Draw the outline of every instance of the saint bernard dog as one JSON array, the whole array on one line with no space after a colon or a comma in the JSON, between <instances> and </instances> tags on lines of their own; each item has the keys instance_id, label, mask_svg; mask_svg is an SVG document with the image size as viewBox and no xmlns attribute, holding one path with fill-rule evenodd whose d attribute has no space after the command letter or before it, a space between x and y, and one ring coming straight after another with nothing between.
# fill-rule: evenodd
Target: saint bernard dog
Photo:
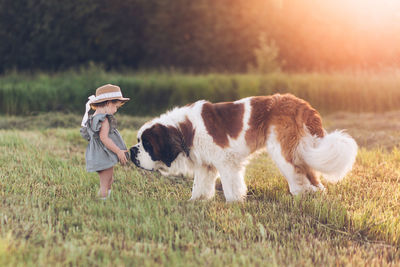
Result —
<instances>
[{"instance_id":1,"label":"saint bernard dog","mask_svg":"<svg viewBox=\"0 0 400 267\"><path fill-rule=\"evenodd\" d=\"M288 182L290 192L295 195L308 191L325 190L319 179L321 173L328 182L338 182L351 170L357 154L357 145L353 138L341 131L327 132L323 129L320 114L306 102L290 94L277 94L270 96L258 96L245 98L234 102L212 103L202 100L186 106L174 109L144 124L138 132L138 143L130 149L131 159L137 166L147 170L158 171L163 175L175 175L182 174L194 177L191 200L210 199L215 195L215 183L218 176L220 177L226 202L241 201L246 197L247 189L244 178L245 165L249 156L253 153L265 148Z\"/></svg>"}]
</instances>

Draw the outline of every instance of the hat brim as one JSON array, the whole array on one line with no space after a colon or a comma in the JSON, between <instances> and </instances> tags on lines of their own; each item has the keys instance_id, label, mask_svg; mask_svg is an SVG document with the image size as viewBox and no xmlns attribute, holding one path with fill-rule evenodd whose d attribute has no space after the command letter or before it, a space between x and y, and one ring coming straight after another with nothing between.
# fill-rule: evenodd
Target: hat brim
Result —
<instances>
[{"instance_id":1,"label":"hat brim","mask_svg":"<svg viewBox=\"0 0 400 267\"><path fill-rule=\"evenodd\" d=\"M111 98L107 98L95 101L90 104L96 104L101 103L106 101L115 100L119 100L125 103L126 102L130 100L130 98L116 97L109 97Z\"/></svg>"}]
</instances>

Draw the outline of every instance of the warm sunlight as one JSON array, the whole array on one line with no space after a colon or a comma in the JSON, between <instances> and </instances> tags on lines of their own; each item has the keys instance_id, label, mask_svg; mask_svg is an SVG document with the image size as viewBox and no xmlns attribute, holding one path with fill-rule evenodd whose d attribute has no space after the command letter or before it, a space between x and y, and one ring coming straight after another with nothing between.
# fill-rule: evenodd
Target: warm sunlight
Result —
<instances>
[{"instance_id":1,"label":"warm sunlight","mask_svg":"<svg viewBox=\"0 0 400 267\"><path fill-rule=\"evenodd\" d=\"M343 16L344 15L349 17L347 18L354 23L360 25L367 27L371 26L375 27L400 26L400 0L340 0L338 1L332 1L332 5L336 6L337 12L341 12Z\"/></svg>"},{"instance_id":2,"label":"warm sunlight","mask_svg":"<svg viewBox=\"0 0 400 267\"><path fill-rule=\"evenodd\" d=\"M400 0L350 0L345 2L348 6L350 8L354 11L354 15L357 16L356 19L360 19L360 22L369 23L381 24L392 23L400 23Z\"/></svg>"}]
</instances>

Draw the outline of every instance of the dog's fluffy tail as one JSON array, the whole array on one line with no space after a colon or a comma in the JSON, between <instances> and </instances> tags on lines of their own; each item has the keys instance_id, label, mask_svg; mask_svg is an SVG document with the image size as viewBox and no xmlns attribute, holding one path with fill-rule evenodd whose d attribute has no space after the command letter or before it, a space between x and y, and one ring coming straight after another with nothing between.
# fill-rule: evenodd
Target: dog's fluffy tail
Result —
<instances>
[{"instance_id":1,"label":"dog's fluffy tail","mask_svg":"<svg viewBox=\"0 0 400 267\"><path fill-rule=\"evenodd\" d=\"M337 131L327 134L321 138L312 135L308 133L300 141L297 151L299 155L306 164L313 169L323 174L324 178L331 183L335 183L343 179L346 174L351 170L356 158L358 148L354 139L350 136L342 131Z\"/></svg>"}]
</instances>

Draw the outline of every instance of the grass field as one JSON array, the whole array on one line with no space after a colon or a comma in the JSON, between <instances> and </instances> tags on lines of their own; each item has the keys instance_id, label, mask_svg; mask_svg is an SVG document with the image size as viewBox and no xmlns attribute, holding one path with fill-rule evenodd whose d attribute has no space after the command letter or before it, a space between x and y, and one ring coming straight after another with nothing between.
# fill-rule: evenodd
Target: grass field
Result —
<instances>
[{"instance_id":1,"label":"grass field","mask_svg":"<svg viewBox=\"0 0 400 267\"><path fill-rule=\"evenodd\" d=\"M400 69L383 70L378 72L356 71L346 71L334 73L288 73L278 72L265 75L251 74L185 74L174 72L107 72L98 68L91 68L80 72L40 73L32 74L10 73L0 77L0 114L27 116L41 112L56 111L82 113L88 96L95 93L95 88L108 83L119 85L124 95L133 99L124 106L123 113L140 116L159 114L176 105L184 105L202 99L206 99L213 102L230 101L253 95L270 95L276 93L291 93L306 100L321 113L325 114L342 110L352 112L382 112L398 110L400 105Z\"/></svg>"},{"instance_id":2,"label":"grass field","mask_svg":"<svg viewBox=\"0 0 400 267\"><path fill-rule=\"evenodd\" d=\"M116 167L115 182L111 198L106 201L97 200L98 174L86 173L84 162L85 141L79 136L79 115L44 115L27 119L0 116L0 265L21 266L85 265L104 266L152 266L156 265L173 266L347 266L376 266L400 264L400 150L398 146L400 142L400 111L380 114L362 114L338 113L323 117L326 129L346 128L357 140L361 147L353 170L345 180L335 185L327 185L327 192L294 197L289 194L286 182L266 154L262 154L252 160L247 170L246 179L249 189L248 198L244 203L226 204L222 192L218 191L214 200L207 202L188 202L191 193L192 179L181 177L163 177L158 174L138 170L132 165ZM136 135L136 129L145 119L118 115L122 135L128 146L133 145Z\"/></svg>"}]
</instances>

